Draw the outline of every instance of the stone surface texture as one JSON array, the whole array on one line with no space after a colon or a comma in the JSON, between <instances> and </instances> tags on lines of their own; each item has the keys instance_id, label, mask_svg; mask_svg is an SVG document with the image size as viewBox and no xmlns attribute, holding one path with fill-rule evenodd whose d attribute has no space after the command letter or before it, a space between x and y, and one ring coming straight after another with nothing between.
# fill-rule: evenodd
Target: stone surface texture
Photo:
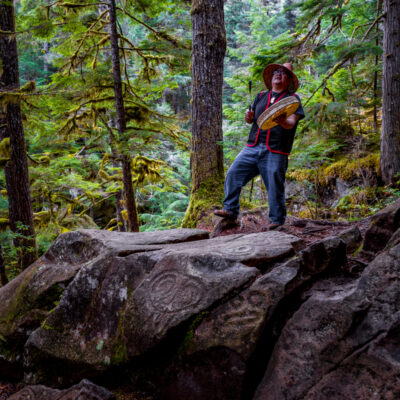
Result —
<instances>
[{"instance_id":1,"label":"stone surface texture","mask_svg":"<svg viewBox=\"0 0 400 400\"><path fill-rule=\"evenodd\" d=\"M148 350L163 339L171 329L192 317L206 310L234 290L239 289L256 277L258 273L257 269L219 257L213 256L203 256L174 253L162 258L147 277L134 292L127 302L124 318L124 329L127 345L128 357L138 355Z\"/></svg>"},{"instance_id":2,"label":"stone surface texture","mask_svg":"<svg viewBox=\"0 0 400 400\"><path fill-rule=\"evenodd\" d=\"M247 285L259 275L259 270L248 265L270 266L273 261L284 259L295 254L295 250L303 245L299 238L278 232L267 232L254 235L238 235L173 244L179 232L173 231L174 239L169 239L169 234L161 232L163 239L156 239L153 233L142 238L137 234L130 234L122 241L118 232L109 236L107 232L93 231L89 233L102 243L102 253L81 268L64 293L60 302L39 328L31 334L26 344L26 357L28 368L26 379L33 383L41 382L41 375L47 376L47 381L56 382L64 379L62 371L51 363L47 359L62 360L63 364L80 366L71 370L66 383L85 377L90 377L125 362L151 349L170 334L173 329L190 320L242 287ZM156 248L148 248L155 243L168 243Z\"/></svg>"},{"instance_id":3,"label":"stone surface texture","mask_svg":"<svg viewBox=\"0 0 400 400\"><path fill-rule=\"evenodd\" d=\"M55 389L40 385L28 386L9 397L9 400L117 400L111 392L104 388L96 385L87 380L82 380L80 383L68 389L62 390Z\"/></svg>"},{"instance_id":4,"label":"stone surface texture","mask_svg":"<svg viewBox=\"0 0 400 400\"><path fill-rule=\"evenodd\" d=\"M365 251L377 252L383 249L394 232L399 228L400 220L400 199L372 216L370 226L365 235L364 246L363 245Z\"/></svg>"},{"instance_id":5,"label":"stone surface texture","mask_svg":"<svg viewBox=\"0 0 400 400\"><path fill-rule=\"evenodd\" d=\"M242 263L250 266L254 266L265 269L277 262L295 254L295 252L304 247L304 242L298 237L280 232L269 231L260 233L248 234L238 234L227 236L218 237L211 240L207 241L207 245L201 241L176 245L172 246L167 246L163 251L169 253L176 252L202 256L213 255L219 256L225 259Z\"/></svg>"},{"instance_id":6,"label":"stone surface texture","mask_svg":"<svg viewBox=\"0 0 400 400\"><path fill-rule=\"evenodd\" d=\"M358 281L339 285L332 283L320 288L316 287L310 292L310 297L287 323L274 349L267 371L257 391L255 399L346 399L394 399L400 397L400 360L399 356L400 340L399 332L400 320L400 245L397 244L376 257L367 267Z\"/></svg>"},{"instance_id":7,"label":"stone surface texture","mask_svg":"<svg viewBox=\"0 0 400 400\"><path fill-rule=\"evenodd\" d=\"M341 240L329 238L316 243L302 251L299 255L273 269L255 281L250 287L212 311L201 323L195 331L193 343L189 346L191 352L217 346L225 346L237 352L247 361L255 349L263 329L279 303L296 289L312 278L312 276L323 271L333 259L339 265L343 265L346 259L346 247Z\"/></svg>"}]
</instances>

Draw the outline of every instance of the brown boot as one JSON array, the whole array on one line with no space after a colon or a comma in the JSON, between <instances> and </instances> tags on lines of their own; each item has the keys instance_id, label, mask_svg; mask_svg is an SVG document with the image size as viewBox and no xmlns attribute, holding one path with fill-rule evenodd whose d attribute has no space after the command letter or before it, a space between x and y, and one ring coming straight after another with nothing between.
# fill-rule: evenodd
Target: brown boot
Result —
<instances>
[{"instance_id":1,"label":"brown boot","mask_svg":"<svg viewBox=\"0 0 400 400\"><path fill-rule=\"evenodd\" d=\"M269 225L269 230L275 230L284 225L282 224L277 223L273 223Z\"/></svg>"},{"instance_id":2,"label":"brown boot","mask_svg":"<svg viewBox=\"0 0 400 400\"><path fill-rule=\"evenodd\" d=\"M233 214L226 210L222 209L220 210L214 210L214 215L227 219L231 219L233 220L237 218L233 215Z\"/></svg>"}]
</instances>

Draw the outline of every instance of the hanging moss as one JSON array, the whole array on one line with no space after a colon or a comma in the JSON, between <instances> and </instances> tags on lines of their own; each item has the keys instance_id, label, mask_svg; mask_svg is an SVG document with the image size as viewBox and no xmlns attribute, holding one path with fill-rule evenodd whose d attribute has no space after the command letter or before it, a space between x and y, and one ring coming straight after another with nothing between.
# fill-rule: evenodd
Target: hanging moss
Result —
<instances>
[{"instance_id":1,"label":"hanging moss","mask_svg":"<svg viewBox=\"0 0 400 400\"><path fill-rule=\"evenodd\" d=\"M46 166L50 165L50 162L51 160L49 156L41 156L39 159L39 163Z\"/></svg>"},{"instance_id":2,"label":"hanging moss","mask_svg":"<svg viewBox=\"0 0 400 400\"><path fill-rule=\"evenodd\" d=\"M137 123L141 123L149 121L150 115L150 110L147 108L140 105L135 105L133 106L129 106L125 107L125 109L127 121L133 120Z\"/></svg>"},{"instance_id":3,"label":"hanging moss","mask_svg":"<svg viewBox=\"0 0 400 400\"><path fill-rule=\"evenodd\" d=\"M5 159L9 160L11 156L11 152L10 139L11 138L7 137L0 141L0 159Z\"/></svg>"},{"instance_id":4,"label":"hanging moss","mask_svg":"<svg viewBox=\"0 0 400 400\"><path fill-rule=\"evenodd\" d=\"M29 81L23 85L20 89L20 92L26 93L30 93L35 91L36 89L36 82L34 81Z\"/></svg>"},{"instance_id":5,"label":"hanging moss","mask_svg":"<svg viewBox=\"0 0 400 400\"><path fill-rule=\"evenodd\" d=\"M0 231L5 231L9 225L9 219L7 218L0 218Z\"/></svg>"},{"instance_id":6,"label":"hanging moss","mask_svg":"<svg viewBox=\"0 0 400 400\"><path fill-rule=\"evenodd\" d=\"M142 156L136 156L131 163L131 169L133 176L133 181L135 185L142 185L146 179L150 182L155 183L161 181L162 178L160 172L159 173L161 167L167 165L163 161L152 159Z\"/></svg>"}]
</instances>

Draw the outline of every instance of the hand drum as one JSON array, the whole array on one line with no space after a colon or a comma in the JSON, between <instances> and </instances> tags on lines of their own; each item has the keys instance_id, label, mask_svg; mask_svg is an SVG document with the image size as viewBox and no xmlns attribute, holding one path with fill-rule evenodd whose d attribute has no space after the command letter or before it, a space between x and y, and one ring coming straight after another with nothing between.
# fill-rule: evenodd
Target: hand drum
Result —
<instances>
[{"instance_id":1,"label":"hand drum","mask_svg":"<svg viewBox=\"0 0 400 400\"><path fill-rule=\"evenodd\" d=\"M274 104L266 110L258 117L257 121L257 125L263 130L270 129L278 124L272 121L283 114L286 114L286 116L292 115L298 108L300 104L298 99L294 96L290 96L283 99Z\"/></svg>"}]
</instances>

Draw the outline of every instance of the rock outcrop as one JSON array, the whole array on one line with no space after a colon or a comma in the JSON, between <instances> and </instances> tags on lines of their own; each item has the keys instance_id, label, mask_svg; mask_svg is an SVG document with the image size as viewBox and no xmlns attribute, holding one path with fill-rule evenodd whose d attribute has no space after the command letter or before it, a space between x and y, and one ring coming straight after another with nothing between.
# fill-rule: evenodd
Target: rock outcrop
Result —
<instances>
[{"instance_id":1,"label":"rock outcrop","mask_svg":"<svg viewBox=\"0 0 400 400\"><path fill-rule=\"evenodd\" d=\"M374 218L363 247L370 257L377 251L376 257L366 266L363 260L355 273L349 268L346 253L352 254L359 248L360 232L345 225L340 234L307 245L298 237L277 231L231 235L209 239L207 231L183 230L130 234L85 230L61 235L46 254L22 274L0 290L0 375L14 379L24 377L26 383L46 386L29 386L13 396L13 400L37 396L45 390L47 399L104 398L85 389L60 390L87 378L110 388L128 381L134 387L147 391L156 399L226 400L338 399L398 399L400 394L400 229L395 231L400 213L398 203ZM372 232L388 232L384 244L373 244ZM80 385L93 385L84 381Z\"/></svg>"},{"instance_id":2,"label":"rock outcrop","mask_svg":"<svg viewBox=\"0 0 400 400\"><path fill-rule=\"evenodd\" d=\"M355 282L339 282L329 281L321 282L310 291L310 297L287 323L274 349L268 368L255 396L256 400L305 399L396 399L400 397L400 245L398 244L378 256L366 269L359 280Z\"/></svg>"},{"instance_id":3,"label":"rock outcrop","mask_svg":"<svg viewBox=\"0 0 400 400\"><path fill-rule=\"evenodd\" d=\"M382 250L395 231L400 227L400 199L395 202L384 209L379 211L372 217L370 226L365 235L364 245L363 247L365 251L375 253Z\"/></svg>"}]
</instances>

